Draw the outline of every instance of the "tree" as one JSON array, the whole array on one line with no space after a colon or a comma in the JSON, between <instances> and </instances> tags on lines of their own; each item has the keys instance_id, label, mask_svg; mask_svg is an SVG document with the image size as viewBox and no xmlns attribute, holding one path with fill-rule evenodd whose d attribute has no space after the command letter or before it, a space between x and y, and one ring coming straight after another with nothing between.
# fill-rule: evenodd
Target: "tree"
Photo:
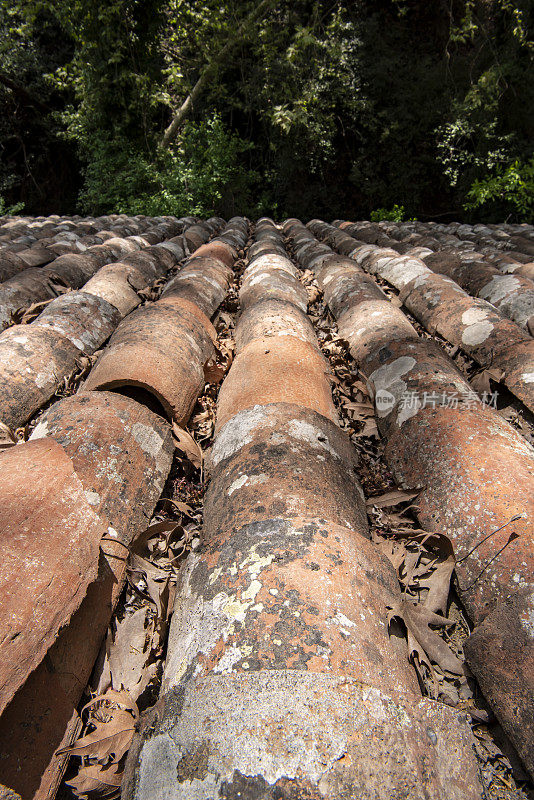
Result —
<instances>
[{"instance_id":1,"label":"tree","mask_svg":"<svg viewBox=\"0 0 534 800\"><path fill-rule=\"evenodd\" d=\"M225 61L242 38L272 5L274 0L262 0L257 6L253 7L245 17L235 32L230 34L226 42L215 56L207 63L189 94L179 108L163 135L161 145L166 148L176 137L186 118L189 114L210 79L216 75L218 69Z\"/></svg>"},{"instance_id":2,"label":"tree","mask_svg":"<svg viewBox=\"0 0 534 800\"><path fill-rule=\"evenodd\" d=\"M407 216L477 219L486 214L525 219L525 206L515 202L512 190L500 190L499 200L486 201L493 189L528 169L532 155L534 94L532 29L534 0L456 0L431 4L420 0L261 0L111 0L104 5L90 0L0 0L2 20L0 95L7 113L0 118L0 148L4 154L0 190L10 203L28 199L33 210L81 209L85 211L199 209L203 213L273 213L278 215L367 217L376 209L403 207Z\"/></svg>"}]
</instances>

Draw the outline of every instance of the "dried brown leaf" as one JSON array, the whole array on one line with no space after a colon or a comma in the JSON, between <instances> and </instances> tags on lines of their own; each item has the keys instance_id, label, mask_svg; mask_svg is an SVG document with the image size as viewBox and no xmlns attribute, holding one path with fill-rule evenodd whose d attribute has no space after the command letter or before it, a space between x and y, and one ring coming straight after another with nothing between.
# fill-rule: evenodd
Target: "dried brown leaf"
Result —
<instances>
[{"instance_id":1,"label":"dried brown leaf","mask_svg":"<svg viewBox=\"0 0 534 800\"><path fill-rule=\"evenodd\" d=\"M374 437L379 438L379 433L378 428L374 419L369 419L365 421L364 426L362 430L353 435L359 438L360 437Z\"/></svg>"},{"instance_id":2,"label":"dried brown leaf","mask_svg":"<svg viewBox=\"0 0 534 800\"><path fill-rule=\"evenodd\" d=\"M472 387L480 394L487 393L491 393L491 385L490 381L492 380L498 383L502 381L504 375L504 371L494 368L484 369L472 377L469 382Z\"/></svg>"},{"instance_id":3,"label":"dried brown leaf","mask_svg":"<svg viewBox=\"0 0 534 800\"><path fill-rule=\"evenodd\" d=\"M321 293L317 286L309 285L307 287L308 297L308 301L310 305L316 302L321 295Z\"/></svg>"},{"instance_id":4,"label":"dried brown leaf","mask_svg":"<svg viewBox=\"0 0 534 800\"><path fill-rule=\"evenodd\" d=\"M108 633L99 653L93 672L90 685L91 690L98 695L102 694L108 690L111 686L111 673L109 663L109 649L112 639L112 633L108 627Z\"/></svg>"},{"instance_id":5,"label":"dried brown leaf","mask_svg":"<svg viewBox=\"0 0 534 800\"><path fill-rule=\"evenodd\" d=\"M445 613L447 608L447 603L450 590L450 582L455 566L455 558L451 555L444 560L434 564L429 576L418 581L419 587L429 589L424 601L424 606L431 611Z\"/></svg>"},{"instance_id":6,"label":"dried brown leaf","mask_svg":"<svg viewBox=\"0 0 534 800\"><path fill-rule=\"evenodd\" d=\"M55 298L50 298L50 299L32 304L24 310L21 310L20 319L20 324L28 324L36 318L44 309L48 304L52 302Z\"/></svg>"},{"instance_id":7,"label":"dried brown leaf","mask_svg":"<svg viewBox=\"0 0 534 800\"><path fill-rule=\"evenodd\" d=\"M397 572L404 562L406 555L406 548L404 543L380 536L373 532L373 541L377 544L379 548L392 564Z\"/></svg>"},{"instance_id":8,"label":"dried brown leaf","mask_svg":"<svg viewBox=\"0 0 534 800\"><path fill-rule=\"evenodd\" d=\"M163 620L167 618L167 611L166 596L168 596L169 576L163 581L149 574L147 574L145 578L147 585L147 590L151 599L156 606L157 620Z\"/></svg>"},{"instance_id":9,"label":"dried brown leaf","mask_svg":"<svg viewBox=\"0 0 534 800\"><path fill-rule=\"evenodd\" d=\"M427 655L410 631L407 631L407 638L408 650L416 671L422 683L425 687L430 697L437 699L440 693L440 687L437 673Z\"/></svg>"},{"instance_id":10,"label":"dried brown leaf","mask_svg":"<svg viewBox=\"0 0 534 800\"><path fill-rule=\"evenodd\" d=\"M194 512L191 506L183 502L175 500L171 498L162 498L165 502L169 502L175 507L182 513L185 514L192 519L194 519Z\"/></svg>"},{"instance_id":11,"label":"dried brown leaf","mask_svg":"<svg viewBox=\"0 0 534 800\"><path fill-rule=\"evenodd\" d=\"M429 659L439 666L442 670L458 675L464 675L464 666L461 660L457 658L447 644L436 631L432 630L429 626L449 626L454 622L434 613L420 604L415 604L402 597L395 605L390 607L389 620L395 617L401 619L404 623L408 632L412 635Z\"/></svg>"},{"instance_id":12,"label":"dried brown leaf","mask_svg":"<svg viewBox=\"0 0 534 800\"><path fill-rule=\"evenodd\" d=\"M201 469L203 462L203 454L201 448L191 435L185 430L180 428L174 421L172 427L174 441L176 448L185 454L185 455L195 467Z\"/></svg>"},{"instance_id":13,"label":"dried brown leaf","mask_svg":"<svg viewBox=\"0 0 534 800\"><path fill-rule=\"evenodd\" d=\"M350 418L354 421L365 421L370 418L374 418L374 408L371 403L363 402L357 402L351 401L349 402L343 402L343 410L349 413Z\"/></svg>"},{"instance_id":14,"label":"dried brown leaf","mask_svg":"<svg viewBox=\"0 0 534 800\"><path fill-rule=\"evenodd\" d=\"M379 496L369 498L366 502L367 507L373 506L380 508L395 506L399 504L416 498L419 492L407 492L399 489L395 489Z\"/></svg>"},{"instance_id":15,"label":"dried brown leaf","mask_svg":"<svg viewBox=\"0 0 534 800\"><path fill-rule=\"evenodd\" d=\"M118 691L111 688L104 693L93 697L82 709L81 714L83 715L87 712L91 715L96 713L100 715L100 709L104 708L113 710L116 706L131 712L135 719L137 720L139 716L139 711L137 706L128 693L124 691Z\"/></svg>"},{"instance_id":16,"label":"dried brown leaf","mask_svg":"<svg viewBox=\"0 0 534 800\"><path fill-rule=\"evenodd\" d=\"M214 361L208 361L204 368L204 378L206 383L213 385L219 385L222 381L225 375L226 370L223 366L219 365Z\"/></svg>"},{"instance_id":17,"label":"dried brown leaf","mask_svg":"<svg viewBox=\"0 0 534 800\"><path fill-rule=\"evenodd\" d=\"M17 444L17 440L13 432L8 426L1 422L0 423L0 451L13 446Z\"/></svg>"},{"instance_id":18,"label":"dried brown leaf","mask_svg":"<svg viewBox=\"0 0 534 800\"><path fill-rule=\"evenodd\" d=\"M145 552L148 544L153 537L158 537L163 533L168 534L166 540L168 541L177 530L183 536L183 528L180 522L173 520L169 520L151 524L142 532L137 537L132 547L132 552L140 555Z\"/></svg>"},{"instance_id":19,"label":"dried brown leaf","mask_svg":"<svg viewBox=\"0 0 534 800\"><path fill-rule=\"evenodd\" d=\"M72 287L68 286L68 285L62 277L56 274L52 274L50 279L49 285L53 292L58 296L72 291Z\"/></svg>"},{"instance_id":20,"label":"dried brown leaf","mask_svg":"<svg viewBox=\"0 0 534 800\"><path fill-rule=\"evenodd\" d=\"M355 380L352 384L352 388L353 392L361 392L365 396L369 397L369 392L367 386L364 382L359 380Z\"/></svg>"},{"instance_id":21,"label":"dried brown leaf","mask_svg":"<svg viewBox=\"0 0 534 800\"><path fill-rule=\"evenodd\" d=\"M408 586L412 585L416 576L421 571L420 564L421 550L417 549L407 549L403 567L403 582ZM423 569L423 575L426 569L427 568Z\"/></svg>"},{"instance_id":22,"label":"dried brown leaf","mask_svg":"<svg viewBox=\"0 0 534 800\"><path fill-rule=\"evenodd\" d=\"M150 641L151 631L146 628L148 608L143 607L126 616L122 621L116 623L116 629L112 640L109 645L109 662L113 688L117 690L126 689L134 701L140 696L139 685L142 680L145 668L150 655Z\"/></svg>"},{"instance_id":23,"label":"dried brown leaf","mask_svg":"<svg viewBox=\"0 0 534 800\"><path fill-rule=\"evenodd\" d=\"M141 573L145 576L149 576L157 581L165 581L169 575L168 571L163 569L150 561L149 561L136 553L132 553L130 561L130 570Z\"/></svg>"},{"instance_id":24,"label":"dried brown leaf","mask_svg":"<svg viewBox=\"0 0 534 800\"><path fill-rule=\"evenodd\" d=\"M151 600L156 607L157 617L158 621L167 619L172 609L172 607L169 602L170 597L169 586L171 578L169 572L160 568L136 554L132 554L131 561L131 569L142 574L147 586L147 592Z\"/></svg>"},{"instance_id":25,"label":"dried brown leaf","mask_svg":"<svg viewBox=\"0 0 534 800\"><path fill-rule=\"evenodd\" d=\"M218 318L218 322L219 320L221 321L229 328L233 327L234 321L231 315L224 311L219 311Z\"/></svg>"},{"instance_id":26,"label":"dried brown leaf","mask_svg":"<svg viewBox=\"0 0 534 800\"><path fill-rule=\"evenodd\" d=\"M115 709L108 720L104 722L91 720L95 726L94 730L79 739L72 745L57 751L57 755L67 754L87 757L95 759L100 763L105 763L111 758L118 762L128 750L135 731L135 721L130 713L122 709Z\"/></svg>"},{"instance_id":27,"label":"dried brown leaf","mask_svg":"<svg viewBox=\"0 0 534 800\"><path fill-rule=\"evenodd\" d=\"M103 798L118 794L122 781L123 771L117 764L113 764L103 767L99 764L81 766L77 775L66 783L72 790L77 797L82 799L89 798Z\"/></svg>"}]
</instances>

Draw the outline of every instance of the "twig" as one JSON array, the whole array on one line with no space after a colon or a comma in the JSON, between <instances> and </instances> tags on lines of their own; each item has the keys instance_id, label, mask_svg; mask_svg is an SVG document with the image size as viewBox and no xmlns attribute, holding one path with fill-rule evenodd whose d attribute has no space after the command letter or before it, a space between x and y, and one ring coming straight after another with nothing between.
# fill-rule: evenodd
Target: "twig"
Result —
<instances>
[{"instance_id":1,"label":"twig","mask_svg":"<svg viewBox=\"0 0 534 800\"><path fill-rule=\"evenodd\" d=\"M509 544L517 538L519 538L519 535L512 532L508 540L487 563L473 581L467 587L463 587L458 583L460 591L465 592L469 591L476 584L483 574L495 560L504 550Z\"/></svg>"},{"instance_id":2,"label":"twig","mask_svg":"<svg viewBox=\"0 0 534 800\"><path fill-rule=\"evenodd\" d=\"M495 530L491 532L486 536L471 549L465 556L455 562L458 564L461 563L467 559L478 548L486 541L494 535L502 530L506 527L513 522L518 520L523 517L522 513L514 516L507 522L500 527Z\"/></svg>"}]
</instances>

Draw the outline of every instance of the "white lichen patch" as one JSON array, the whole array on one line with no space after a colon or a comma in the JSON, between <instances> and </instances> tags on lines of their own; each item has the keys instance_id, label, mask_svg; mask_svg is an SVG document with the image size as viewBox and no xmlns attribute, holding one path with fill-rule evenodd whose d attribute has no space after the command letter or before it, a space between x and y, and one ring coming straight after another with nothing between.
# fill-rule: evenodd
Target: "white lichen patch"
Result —
<instances>
[{"instance_id":1,"label":"white lichen patch","mask_svg":"<svg viewBox=\"0 0 534 800\"><path fill-rule=\"evenodd\" d=\"M266 418L268 412L264 405L256 405L237 414L224 425L218 435L211 451L211 461L213 466L217 466L221 461L231 456L243 447L252 441L252 434L262 423Z\"/></svg>"},{"instance_id":2,"label":"white lichen patch","mask_svg":"<svg viewBox=\"0 0 534 800\"><path fill-rule=\"evenodd\" d=\"M124 478L121 474L118 468L118 460L115 458L106 458L101 461L98 468L95 471L95 476L98 478L104 477L108 480L119 484L124 482Z\"/></svg>"},{"instance_id":3,"label":"white lichen patch","mask_svg":"<svg viewBox=\"0 0 534 800\"><path fill-rule=\"evenodd\" d=\"M239 564L239 569L242 570L246 567L249 574L254 578L256 578L262 570L270 565L273 561L275 556L270 554L266 556L259 556L256 552L254 545L250 551L248 556Z\"/></svg>"},{"instance_id":4,"label":"white lichen patch","mask_svg":"<svg viewBox=\"0 0 534 800\"><path fill-rule=\"evenodd\" d=\"M230 645L225 651L223 655L213 670L215 673L228 674L232 671L233 666L241 660L245 655L240 648L234 645Z\"/></svg>"},{"instance_id":5,"label":"white lichen patch","mask_svg":"<svg viewBox=\"0 0 534 800\"><path fill-rule=\"evenodd\" d=\"M232 483L228 489L227 495L230 496L237 490L241 488L246 485L248 480L248 475L244 474L232 482Z\"/></svg>"},{"instance_id":6,"label":"white lichen patch","mask_svg":"<svg viewBox=\"0 0 534 800\"><path fill-rule=\"evenodd\" d=\"M288 423L287 430L290 437L305 442L310 445L315 449L322 449L328 452L339 460L339 455L331 445L329 439L323 430L306 421L294 419Z\"/></svg>"},{"instance_id":7,"label":"white lichen patch","mask_svg":"<svg viewBox=\"0 0 534 800\"><path fill-rule=\"evenodd\" d=\"M357 623L352 620L345 615L341 612L337 611L332 619L336 624L345 628L357 627Z\"/></svg>"},{"instance_id":8,"label":"white lichen patch","mask_svg":"<svg viewBox=\"0 0 534 800\"><path fill-rule=\"evenodd\" d=\"M35 377L35 383L38 388L44 388L50 386L51 383L55 383L52 378L53 374L53 367L50 363L49 367L49 371L45 371L37 373Z\"/></svg>"},{"instance_id":9,"label":"white lichen patch","mask_svg":"<svg viewBox=\"0 0 534 800\"><path fill-rule=\"evenodd\" d=\"M481 321L470 325L462 332L462 344L474 346L483 343L493 331L494 327L492 323L488 321Z\"/></svg>"},{"instance_id":10,"label":"white lichen patch","mask_svg":"<svg viewBox=\"0 0 534 800\"><path fill-rule=\"evenodd\" d=\"M421 261L416 259L410 259L406 261L399 261L391 260L381 271L381 276L393 285L399 290L403 288L412 280L428 274L432 271Z\"/></svg>"},{"instance_id":11,"label":"white lichen patch","mask_svg":"<svg viewBox=\"0 0 534 800\"><path fill-rule=\"evenodd\" d=\"M491 280L479 293L480 297L494 304L498 304L508 296L521 288L521 281L516 277L505 275L494 275Z\"/></svg>"},{"instance_id":12,"label":"white lichen patch","mask_svg":"<svg viewBox=\"0 0 534 800\"><path fill-rule=\"evenodd\" d=\"M84 493L88 503L92 506L96 506L100 503L101 499L99 494L94 491L86 490Z\"/></svg>"},{"instance_id":13,"label":"white lichen patch","mask_svg":"<svg viewBox=\"0 0 534 800\"><path fill-rule=\"evenodd\" d=\"M485 321L488 315L489 309L484 308L477 306L466 310L463 312L461 320L464 325L470 326L479 322Z\"/></svg>"},{"instance_id":14,"label":"white lichen patch","mask_svg":"<svg viewBox=\"0 0 534 800\"><path fill-rule=\"evenodd\" d=\"M410 356L402 356L388 364L384 364L372 373L369 378L374 388L376 398L379 393L386 397L391 394L392 401L381 406L377 405L378 417L385 417L401 399L406 390L407 386L406 382L402 380L402 376L409 372L416 364L416 359Z\"/></svg>"},{"instance_id":15,"label":"white lichen patch","mask_svg":"<svg viewBox=\"0 0 534 800\"><path fill-rule=\"evenodd\" d=\"M150 426L136 421L132 426L132 435L143 451L151 456L155 459L160 455L163 443L163 439L156 429Z\"/></svg>"},{"instance_id":16,"label":"white lichen patch","mask_svg":"<svg viewBox=\"0 0 534 800\"><path fill-rule=\"evenodd\" d=\"M228 621L232 622L244 623L247 612L254 603L256 597L262 587L262 583L257 580L252 580L249 586L243 591L239 598L236 594L230 595L223 593L214 598L223 614L225 615Z\"/></svg>"},{"instance_id":17,"label":"white lichen patch","mask_svg":"<svg viewBox=\"0 0 534 800\"><path fill-rule=\"evenodd\" d=\"M415 416L423 406L423 403L419 397L415 397L408 402L402 404L396 419L396 423L399 428L407 421Z\"/></svg>"},{"instance_id":18,"label":"white lichen patch","mask_svg":"<svg viewBox=\"0 0 534 800\"><path fill-rule=\"evenodd\" d=\"M531 594L526 608L520 615L520 619L521 625L530 638L534 639L534 594Z\"/></svg>"}]
</instances>

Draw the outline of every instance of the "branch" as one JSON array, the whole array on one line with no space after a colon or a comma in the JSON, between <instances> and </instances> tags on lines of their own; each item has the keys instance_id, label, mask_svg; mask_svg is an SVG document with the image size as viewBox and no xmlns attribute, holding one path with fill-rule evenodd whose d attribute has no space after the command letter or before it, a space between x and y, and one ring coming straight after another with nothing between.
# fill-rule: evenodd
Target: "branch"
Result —
<instances>
[{"instance_id":1,"label":"branch","mask_svg":"<svg viewBox=\"0 0 534 800\"><path fill-rule=\"evenodd\" d=\"M171 122L165 131L160 144L164 147L168 147L176 137L181 127L207 83L218 67L227 57L235 45L240 42L248 28L261 17L269 8L273 4L273 0L263 0L258 5L246 18L216 56L209 62L199 77L193 88L174 116Z\"/></svg>"},{"instance_id":2,"label":"branch","mask_svg":"<svg viewBox=\"0 0 534 800\"><path fill-rule=\"evenodd\" d=\"M35 97L23 87L13 81L7 76L1 73L0 74L0 83L1 83L24 100L27 105L32 105L43 110L48 111L52 110L47 105L37 98Z\"/></svg>"}]
</instances>

